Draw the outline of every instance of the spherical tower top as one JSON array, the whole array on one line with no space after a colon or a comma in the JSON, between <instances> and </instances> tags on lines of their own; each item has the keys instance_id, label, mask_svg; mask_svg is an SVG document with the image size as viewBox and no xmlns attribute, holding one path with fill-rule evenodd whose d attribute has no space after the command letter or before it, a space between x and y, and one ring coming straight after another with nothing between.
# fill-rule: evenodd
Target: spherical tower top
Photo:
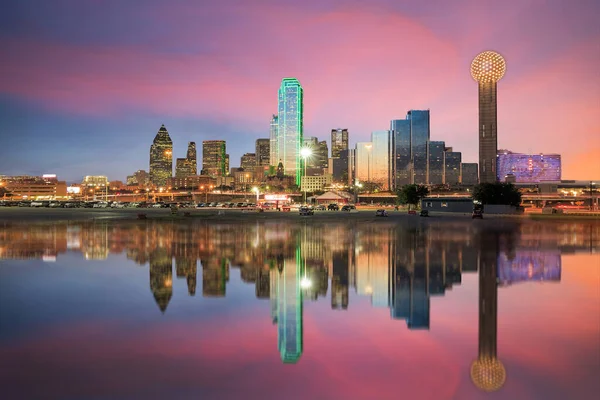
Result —
<instances>
[{"instance_id":1,"label":"spherical tower top","mask_svg":"<svg viewBox=\"0 0 600 400\"><path fill-rule=\"evenodd\" d=\"M474 80L484 83L487 82L497 82L504 76L506 69L506 63L503 57L499 53L492 51L484 51L475 57L471 64L471 74Z\"/></svg>"},{"instance_id":2,"label":"spherical tower top","mask_svg":"<svg viewBox=\"0 0 600 400\"><path fill-rule=\"evenodd\" d=\"M506 378L506 371L502 363L497 358L481 358L474 361L471 366L471 378L476 387L484 391L490 392L499 390L504 385Z\"/></svg>"}]
</instances>

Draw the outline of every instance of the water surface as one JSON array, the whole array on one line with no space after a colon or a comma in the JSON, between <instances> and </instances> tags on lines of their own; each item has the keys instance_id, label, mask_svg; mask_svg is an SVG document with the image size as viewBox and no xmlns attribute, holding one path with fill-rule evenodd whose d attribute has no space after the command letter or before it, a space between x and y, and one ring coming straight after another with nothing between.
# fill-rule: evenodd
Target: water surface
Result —
<instances>
[{"instance_id":1,"label":"water surface","mask_svg":"<svg viewBox=\"0 0 600 400\"><path fill-rule=\"evenodd\" d=\"M592 399L600 390L600 224L593 222L564 222L437 220L415 219L401 224L384 222L270 222L227 224L142 221L128 222L77 222L0 225L0 385L8 399L135 399L139 398L382 399L392 398L439 399Z\"/></svg>"}]
</instances>

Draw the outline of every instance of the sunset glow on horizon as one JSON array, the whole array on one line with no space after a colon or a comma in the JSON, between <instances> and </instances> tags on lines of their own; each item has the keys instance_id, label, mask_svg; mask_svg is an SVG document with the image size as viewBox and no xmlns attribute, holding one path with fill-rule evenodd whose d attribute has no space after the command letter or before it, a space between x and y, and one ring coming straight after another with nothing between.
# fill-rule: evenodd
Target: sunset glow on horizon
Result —
<instances>
[{"instance_id":1,"label":"sunset glow on horizon","mask_svg":"<svg viewBox=\"0 0 600 400\"><path fill-rule=\"evenodd\" d=\"M5 53L0 76L0 117L3 121L0 174L13 175L55 173L62 179L80 182L82 175L108 175L110 180L121 179L139 169L148 169L148 150L157 131L164 122L173 141L173 158L185 156L188 141L226 139L232 167L238 166L241 154L253 151L256 138L268 138L270 116L277 111L277 90L283 77L297 77L304 89L304 135L329 141L331 128L348 128L351 145L368 139L372 131L389 129L390 120L401 118L411 109L431 109L431 140L441 140L463 154L463 162L478 162L477 87L470 74L471 60L482 51L493 50L503 55L509 68L498 85L498 148L523 153L558 153L562 155L562 179L600 179L600 30L597 25L600 4L590 0L545 2L537 0L514 2L461 1L424 3L378 0L366 4L356 1L244 1L198 2L122 1L84 2L63 0L50 3L42 1L10 4L0 17L0 43Z\"/></svg>"}]
</instances>

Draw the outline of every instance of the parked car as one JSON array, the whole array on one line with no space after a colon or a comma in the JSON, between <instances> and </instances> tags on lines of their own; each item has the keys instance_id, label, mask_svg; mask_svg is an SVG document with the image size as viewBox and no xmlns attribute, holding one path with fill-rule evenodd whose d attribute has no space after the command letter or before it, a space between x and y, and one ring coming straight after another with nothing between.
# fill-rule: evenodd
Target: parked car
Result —
<instances>
[{"instance_id":1,"label":"parked car","mask_svg":"<svg viewBox=\"0 0 600 400\"><path fill-rule=\"evenodd\" d=\"M356 209L357 208L353 205L344 205L341 210L341 211L345 211L349 212Z\"/></svg>"},{"instance_id":2,"label":"parked car","mask_svg":"<svg viewBox=\"0 0 600 400\"><path fill-rule=\"evenodd\" d=\"M427 210L421 210L420 215L422 217L429 217L429 211Z\"/></svg>"},{"instance_id":3,"label":"parked car","mask_svg":"<svg viewBox=\"0 0 600 400\"><path fill-rule=\"evenodd\" d=\"M377 209L376 212L375 216L378 217L388 217L388 214L386 210L384 209Z\"/></svg>"},{"instance_id":4,"label":"parked car","mask_svg":"<svg viewBox=\"0 0 600 400\"><path fill-rule=\"evenodd\" d=\"M304 216L313 215L314 213L314 211L309 207L305 206L301 206L299 209L299 215Z\"/></svg>"},{"instance_id":5,"label":"parked car","mask_svg":"<svg viewBox=\"0 0 600 400\"><path fill-rule=\"evenodd\" d=\"M339 210L339 205L334 203L330 204L329 204L327 208L328 210L337 211Z\"/></svg>"},{"instance_id":6,"label":"parked car","mask_svg":"<svg viewBox=\"0 0 600 400\"><path fill-rule=\"evenodd\" d=\"M473 211L472 215L472 219L483 219L483 211L481 209L477 209Z\"/></svg>"},{"instance_id":7,"label":"parked car","mask_svg":"<svg viewBox=\"0 0 600 400\"><path fill-rule=\"evenodd\" d=\"M318 211L325 211L327 208L326 209L325 205L317 205L314 209Z\"/></svg>"},{"instance_id":8,"label":"parked car","mask_svg":"<svg viewBox=\"0 0 600 400\"><path fill-rule=\"evenodd\" d=\"M21 201L18 203L18 207L31 207L31 202L29 201Z\"/></svg>"},{"instance_id":9,"label":"parked car","mask_svg":"<svg viewBox=\"0 0 600 400\"><path fill-rule=\"evenodd\" d=\"M34 201L30 203L30 207L46 207L45 202L41 201ZM49 202L48 203L49 205Z\"/></svg>"}]
</instances>

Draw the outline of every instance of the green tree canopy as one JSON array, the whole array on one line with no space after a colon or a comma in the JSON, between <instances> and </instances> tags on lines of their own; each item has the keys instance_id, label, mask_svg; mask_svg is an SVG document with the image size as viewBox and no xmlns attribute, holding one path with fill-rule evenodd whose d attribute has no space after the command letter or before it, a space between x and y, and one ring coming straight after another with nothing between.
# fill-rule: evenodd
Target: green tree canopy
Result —
<instances>
[{"instance_id":1,"label":"green tree canopy","mask_svg":"<svg viewBox=\"0 0 600 400\"><path fill-rule=\"evenodd\" d=\"M506 183L499 182L495 183L482 183L475 186L473 193L473 198L483 204L498 205L504 205L519 206L521 202L521 194L517 188L511 183Z\"/></svg>"},{"instance_id":2,"label":"green tree canopy","mask_svg":"<svg viewBox=\"0 0 600 400\"><path fill-rule=\"evenodd\" d=\"M401 204L408 204L410 210L410 205L417 206L422 198L426 197L429 193L429 189L423 185L410 184L402 186L397 192L398 199Z\"/></svg>"}]
</instances>

